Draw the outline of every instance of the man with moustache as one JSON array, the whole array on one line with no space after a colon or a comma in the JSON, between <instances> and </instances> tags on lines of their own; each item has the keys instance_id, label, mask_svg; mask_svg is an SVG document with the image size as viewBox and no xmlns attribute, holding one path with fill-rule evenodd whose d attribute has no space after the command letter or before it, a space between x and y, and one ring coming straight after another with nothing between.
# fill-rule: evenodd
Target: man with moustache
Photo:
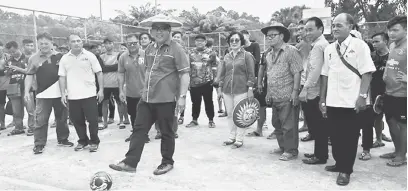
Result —
<instances>
[{"instance_id":1,"label":"man with moustache","mask_svg":"<svg viewBox=\"0 0 408 191\"><path fill-rule=\"evenodd\" d=\"M160 175L168 172L173 169L174 162L173 157L175 146L175 134L173 129L173 125L177 111L183 111L185 106L186 93L188 89L189 80L189 71L190 69L187 57L180 44L171 39L171 28L183 26L181 23L163 15L158 15L141 22L141 26L148 26L152 28L152 34L157 41L153 44L149 45L145 51L145 55L146 77L142 97L138 104L135 125L126 158L117 164L110 164L109 167L118 171L135 172L141 157L142 152L145 144L145 137L155 122L158 123L162 135L161 140L161 149L162 159L161 163L153 173L155 175Z\"/></svg>"}]
</instances>

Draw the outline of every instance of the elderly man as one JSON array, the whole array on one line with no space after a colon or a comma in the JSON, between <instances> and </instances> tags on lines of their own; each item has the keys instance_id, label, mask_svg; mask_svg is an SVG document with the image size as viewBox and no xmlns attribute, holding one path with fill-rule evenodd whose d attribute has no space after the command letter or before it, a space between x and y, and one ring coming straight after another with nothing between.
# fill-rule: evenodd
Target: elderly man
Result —
<instances>
[{"instance_id":1,"label":"elderly man","mask_svg":"<svg viewBox=\"0 0 408 191\"><path fill-rule=\"evenodd\" d=\"M296 158L298 154L299 136L298 132L299 110L299 98L298 98L300 87L300 74L303 69L302 60L300 53L294 46L287 44L290 38L290 31L280 23L274 23L274 24L261 30L270 44L270 48L265 53L264 59L261 62L258 78L258 90L262 90L262 83L265 67L267 68L267 91L266 100L267 104L272 104L272 124L275 129L275 132L279 146L280 147L272 152L281 155L280 160L286 161L291 160Z\"/></svg>"},{"instance_id":2,"label":"elderly man","mask_svg":"<svg viewBox=\"0 0 408 191\"><path fill-rule=\"evenodd\" d=\"M350 32L354 23L352 16L348 14L342 13L335 17L332 26L333 34L337 41L331 44L325 49L324 56L325 61L322 70L322 82L319 105L323 115L328 117L328 127L331 127L330 132L330 136L332 144L332 151L336 164L331 166L326 166L325 170L331 172L339 172L337 180L337 185L347 185L350 180L350 174L352 173L357 151L359 134L362 124L366 124L367 117L366 107L370 97L368 92L371 79L371 73L376 70L370 54L370 50L367 44L360 39L351 36ZM373 110L367 109L368 113Z\"/></svg>"},{"instance_id":3,"label":"elderly man","mask_svg":"<svg viewBox=\"0 0 408 191\"><path fill-rule=\"evenodd\" d=\"M304 112L304 116L308 121L309 130L313 130L313 137L315 139L314 154L304 154L308 159L303 160L304 163L309 164L325 164L328 158L328 135L327 126L325 125L325 121L319 109L320 93L320 76L324 60L324 50L329 44L323 34L324 29L323 22L318 17L313 17L308 19L305 26L305 30L307 37L311 43L311 50L306 58L306 62L305 81L304 86L298 98L302 101L302 105Z\"/></svg>"},{"instance_id":4,"label":"elderly man","mask_svg":"<svg viewBox=\"0 0 408 191\"><path fill-rule=\"evenodd\" d=\"M185 102L189 81L189 73L190 69L187 56L180 44L171 39L171 28L183 26L179 22L162 15L158 15L141 22L141 25L152 26L152 33L156 40L154 44L149 45L145 51L145 56L146 78L141 100L138 104L135 125L126 158L117 164L112 164L108 166L116 171L136 172L136 168L140 160L145 143L145 137L154 123L158 123L161 133L161 147L162 161L153 174L158 175L164 174L173 169L174 162L173 157L175 146L175 133L173 129L173 125L177 111L183 111L185 107ZM176 110L176 102L178 105Z\"/></svg>"}]
</instances>

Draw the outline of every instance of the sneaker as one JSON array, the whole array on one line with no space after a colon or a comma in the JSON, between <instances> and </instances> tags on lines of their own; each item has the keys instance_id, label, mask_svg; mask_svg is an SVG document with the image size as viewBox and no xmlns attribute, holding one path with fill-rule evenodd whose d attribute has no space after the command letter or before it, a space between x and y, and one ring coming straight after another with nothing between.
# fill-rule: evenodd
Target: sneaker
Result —
<instances>
[{"instance_id":1,"label":"sneaker","mask_svg":"<svg viewBox=\"0 0 408 191\"><path fill-rule=\"evenodd\" d=\"M89 147L90 152L96 152L98 149L98 144L90 144L90 149Z\"/></svg>"},{"instance_id":2,"label":"sneaker","mask_svg":"<svg viewBox=\"0 0 408 191\"><path fill-rule=\"evenodd\" d=\"M84 149L87 145L78 144L74 149L76 151L80 151Z\"/></svg>"},{"instance_id":3,"label":"sneaker","mask_svg":"<svg viewBox=\"0 0 408 191\"><path fill-rule=\"evenodd\" d=\"M44 146L42 145L38 145L34 147L33 150L34 154L39 154L43 153L44 149Z\"/></svg>"},{"instance_id":4,"label":"sneaker","mask_svg":"<svg viewBox=\"0 0 408 191\"><path fill-rule=\"evenodd\" d=\"M129 119L125 119L124 123L125 125L129 125L130 123Z\"/></svg>"},{"instance_id":5,"label":"sneaker","mask_svg":"<svg viewBox=\"0 0 408 191\"><path fill-rule=\"evenodd\" d=\"M56 128L57 125L55 120L51 125L50 128Z\"/></svg>"},{"instance_id":6,"label":"sneaker","mask_svg":"<svg viewBox=\"0 0 408 191\"><path fill-rule=\"evenodd\" d=\"M215 128L216 126L214 122L212 121L210 121L209 124L209 128Z\"/></svg>"},{"instance_id":7,"label":"sneaker","mask_svg":"<svg viewBox=\"0 0 408 191\"><path fill-rule=\"evenodd\" d=\"M219 110L218 113L220 114L224 113L224 110Z\"/></svg>"},{"instance_id":8,"label":"sneaker","mask_svg":"<svg viewBox=\"0 0 408 191\"><path fill-rule=\"evenodd\" d=\"M70 147L74 146L74 143L71 142L67 140L62 140L64 141L59 141L58 144L60 146L65 146Z\"/></svg>"},{"instance_id":9,"label":"sneaker","mask_svg":"<svg viewBox=\"0 0 408 191\"><path fill-rule=\"evenodd\" d=\"M156 168L158 169L154 170L153 174L156 175L161 175L166 173L173 169L173 165L169 164L161 164Z\"/></svg>"},{"instance_id":10,"label":"sneaker","mask_svg":"<svg viewBox=\"0 0 408 191\"><path fill-rule=\"evenodd\" d=\"M117 164L110 164L109 167L114 170L119 171L130 172L134 173L136 172L136 168L134 168L128 165L123 162L121 162Z\"/></svg>"},{"instance_id":11,"label":"sneaker","mask_svg":"<svg viewBox=\"0 0 408 191\"><path fill-rule=\"evenodd\" d=\"M189 128L198 126L198 122L196 120L192 120L189 124L186 125L186 128Z\"/></svg>"},{"instance_id":12,"label":"sneaker","mask_svg":"<svg viewBox=\"0 0 408 191\"><path fill-rule=\"evenodd\" d=\"M27 136L33 136L34 132L35 131L31 128L30 127L27 131Z\"/></svg>"}]
</instances>

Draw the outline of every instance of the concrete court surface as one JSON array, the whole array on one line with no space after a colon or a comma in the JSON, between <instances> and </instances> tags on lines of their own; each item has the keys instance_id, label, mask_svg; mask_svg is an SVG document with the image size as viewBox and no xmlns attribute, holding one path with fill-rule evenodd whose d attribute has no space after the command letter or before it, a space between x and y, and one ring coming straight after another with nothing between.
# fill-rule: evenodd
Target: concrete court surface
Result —
<instances>
[{"instance_id":1,"label":"concrete court surface","mask_svg":"<svg viewBox=\"0 0 408 191\"><path fill-rule=\"evenodd\" d=\"M175 167L170 173L160 176L155 176L151 173L159 165L161 160L159 140L154 140L155 131L153 127L149 135L152 141L145 146L141 161L135 174L112 171L107 165L115 163L123 159L128 147L124 140L130 133L130 126L121 131L115 123L99 133L101 141L99 152L91 153L86 150L75 152L73 148L57 147L55 129L50 128L48 142L44 153L40 155L34 155L32 151L33 145L33 138L25 135L7 136L11 128L0 132L0 190L89 190L90 176L99 171L105 171L111 174L113 178L113 186L111 190L407 190L407 167L394 168L386 166L386 160L380 159L379 155L393 150L393 143L386 143L386 147L372 149L372 159L364 162L357 159L350 183L347 187L340 187L335 184L337 174L324 171L324 165L309 166L301 162L304 153L313 151L313 141L305 143L300 142L298 159L287 162L278 160L279 156L268 154L272 149L277 148L277 140L267 140L265 136L272 132L273 128L270 122L272 109L268 109L268 128L264 133L264 137L256 138L245 138L245 142L242 148L234 150L229 147L222 146L222 142L227 139L229 131L227 125L226 118L215 117L216 128L212 129L207 128L208 123L203 105L198 127L186 129L185 125L191 121L191 104L189 96L187 102L186 115L184 125L179 127L179 137L176 141ZM70 126L71 133L70 140L76 143L77 139L75 128ZM330 154L328 165L335 164L329 150ZM11 116L6 116L7 125L11 120ZM383 131L388 135L388 127ZM216 112L219 107L215 102ZM299 137L306 136L304 132ZM359 146L359 153L363 150ZM116 114L115 121L119 120Z\"/></svg>"}]
</instances>

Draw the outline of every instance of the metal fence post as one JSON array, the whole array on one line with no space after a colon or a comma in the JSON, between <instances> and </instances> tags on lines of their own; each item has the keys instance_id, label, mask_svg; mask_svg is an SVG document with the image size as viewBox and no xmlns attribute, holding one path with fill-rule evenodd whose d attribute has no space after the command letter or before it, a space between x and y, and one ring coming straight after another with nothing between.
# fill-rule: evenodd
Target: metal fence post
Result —
<instances>
[{"instance_id":1,"label":"metal fence post","mask_svg":"<svg viewBox=\"0 0 408 191\"><path fill-rule=\"evenodd\" d=\"M35 48L36 52L38 49L38 45L36 35L37 37L37 33L36 18L35 11L31 11L33 12L33 22L34 30L33 28L34 32L34 36Z\"/></svg>"},{"instance_id":2,"label":"metal fence post","mask_svg":"<svg viewBox=\"0 0 408 191\"><path fill-rule=\"evenodd\" d=\"M85 20L84 25L84 37L86 44L88 42L87 35L87 25Z\"/></svg>"},{"instance_id":3,"label":"metal fence post","mask_svg":"<svg viewBox=\"0 0 408 191\"><path fill-rule=\"evenodd\" d=\"M262 51L265 51L266 45L266 36L264 34L263 39L263 46L264 50Z\"/></svg>"},{"instance_id":4,"label":"metal fence post","mask_svg":"<svg viewBox=\"0 0 408 191\"><path fill-rule=\"evenodd\" d=\"M221 56L221 35L220 34L222 33L218 33L218 39L219 41L218 46L218 50L219 54L217 55Z\"/></svg>"},{"instance_id":5,"label":"metal fence post","mask_svg":"<svg viewBox=\"0 0 408 191\"><path fill-rule=\"evenodd\" d=\"M123 43L123 24L120 24L120 31L121 39L121 43Z\"/></svg>"}]
</instances>

